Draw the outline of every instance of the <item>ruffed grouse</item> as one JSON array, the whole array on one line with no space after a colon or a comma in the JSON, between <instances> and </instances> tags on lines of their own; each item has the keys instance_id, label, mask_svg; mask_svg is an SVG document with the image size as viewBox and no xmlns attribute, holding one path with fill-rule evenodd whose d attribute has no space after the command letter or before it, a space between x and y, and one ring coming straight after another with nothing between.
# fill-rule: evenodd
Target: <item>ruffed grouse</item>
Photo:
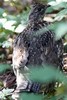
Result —
<instances>
[{"instance_id":1,"label":"ruffed grouse","mask_svg":"<svg viewBox=\"0 0 67 100\"><path fill-rule=\"evenodd\" d=\"M44 15L46 10L48 7L49 6L45 5L38 3L34 2L31 7L31 12L29 16L29 22L27 26L23 31L23 32L19 34L15 40L13 50L13 69L16 76L17 86L18 89L23 89L23 90L27 88L29 83L31 82L27 76L27 74L29 70L30 67L29 66L33 65L35 69L36 65L40 65L47 64L45 63L51 64L57 67L58 69L58 66L61 70L62 69L63 63L62 64L63 58L63 46L62 39L61 39L57 41L55 39L54 33L50 30L48 29L47 31L36 34L38 33L36 32L43 28L48 26L49 24L49 23L43 20Z\"/></svg>"}]
</instances>

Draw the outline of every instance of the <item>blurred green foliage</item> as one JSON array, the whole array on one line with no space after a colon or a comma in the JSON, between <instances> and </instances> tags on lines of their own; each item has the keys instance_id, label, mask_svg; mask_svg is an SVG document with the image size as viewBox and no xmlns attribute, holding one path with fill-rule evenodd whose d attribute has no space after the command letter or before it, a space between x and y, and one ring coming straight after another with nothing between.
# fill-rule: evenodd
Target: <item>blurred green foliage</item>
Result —
<instances>
[{"instance_id":1,"label":"blurred green foliage","mask_svg":"<svg viewBox=\"0 0 67 100\"><path fill-rule=\"evenodd\" d=\"M61 38L65 35L66 38L65 38L67 41L67 38L65 34L67 34L67 1L62 2L64 1L61 0L59 3L58 0L54 1L52 1L48 3L49 5L50 3L51 7L47 9L46 13L47 12L53 13L51 12L56 11L56 13L54 14L56 14L54 18L52 19L54 19L52 24L53 25L49 27L53 30L54 30L56 37L56 39L60 39Z\"/></svg>"},{"instance_id":2,"label":"blurred green foliage","mask_svg":"<svg viewBox=\"0 0 67 100\"><path fill-rule=\"evenodd\" d=\"M9 0L8 1L8 4L11 5L11 6L16 8L17 9L16 12L11 13L6 10L6 8L0 8L0 46L7 48L11 47L12 44L8 41L10 35L13 36L15 35L13 34L17 34L23 31L23 30L26 26L28 22L28 17L30 9L31 8L27 7L23 9L20 0L18 5L18 0L10 0L11 1L10 4L9 4ZM49 82L54 79L56 78L58 81L62 82L61 86L56 88L56 92L55 96L48 94L44 96L32 94L21 94L20 99L21 100L22 100L23 97L23 100L57 100L61 98L63 98L63 100L67 100L67 78L64 74L57 70L47 66L45 66L45 69L31 69L30 74L30 79L41 81L43 81L44 83L44 81L48 82L49 80ZM53 21L51 25L49 25L48 29L52 29L55 33L55 36L56 40L57 40L63 37L64 39L64 49L66 53L67 51L67 1L60 0L62 1L58 2L58 0L42 0L43 4L44 3L48 1L48 5L49 4L52 6L45 12L53 13L56 15L53 17ZM4 72L5 71L7 70L5 69L9 69L10 65L4 64L1 63L0 66L0 73ZM3 96L3 100L5 96L4 93L6 92L2 93L1 91L1 95ZM45 28L41 30L41 31L45 31ZM42 77L45 76L47 77ZM6 95L8 94L7 92ZM8 91L7 89L6 91ZM18 13L19 12L21 13Z\"/></svg>"},{"instance_id":3,"label":"blurred green foliage","mask_svg":"<svg viewBox=\"0 0 67 100\"><path fill-rule=\"evenodd\" d=\"M11 15L6 13L8 12L4 12L6 11L1 8L0 11L0 45L3 45L3 41L4 43L8 38L9 35L13 35L14 33L18 33L22 32L26 25L28 21L28 17L27 17L29 13L29 8L27 8L27 10L22 12L22 13L15 15Z\"/></svg>"},{"instance_id":4,"label":"blurred green foliage","mask_svg":"<svg viewBox=\"0 0 67 100\"><path fill-rule=\"evenodd\" d=\"M10 64L6 64L0 63L0 74L1 74L5 72L7 71L5 70L11 69L11 65Z\"/></svg>"},{"instance_id":5,"label":"blurred green foliage","mask_svg":"<svg viewBox=\"0 0 67 100\"><path fill-rule=\"evenodd\" d=\"M57 80L57 82L59 82L58 86L55 86L55 91L56 89L55 94L51 93L50 92L44 95L42 94L38 94L34 93L36 94L32 93L20 93L20 100L22 100L23 97L23 100L62 100L63 97L63 100L66 100L67 96L67 77L61 72L53 67L49 65L45 65L42 67L38 66L34 69L33 70L33 66L30 70L29 78L35 82L39 82L42 83L40 82L47 84L50 82L54 81L52 80ZM39 67L41 68L38 68Z\"/></svg>"}]
</instances>

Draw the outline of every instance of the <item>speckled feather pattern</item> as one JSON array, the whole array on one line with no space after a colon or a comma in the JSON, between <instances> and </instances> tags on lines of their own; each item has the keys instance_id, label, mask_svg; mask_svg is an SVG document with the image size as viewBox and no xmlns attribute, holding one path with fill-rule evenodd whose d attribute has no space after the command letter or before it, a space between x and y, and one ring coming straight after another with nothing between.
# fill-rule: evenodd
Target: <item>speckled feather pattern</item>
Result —
<instances>
[{"instance_id":1,"label":"speckled feather pattern","mask_svg":"<svg viewBox=\"0 0 67 100\"><path fill-rule=\"evenodd\" d=\"M37 35L36 34L36 33L38 30L44 28L42 27L46 27L50 24L48 22L44 21L43 21L42 17L44 17L44 10L45 6L43 5L38 4L38 5L33 6L33 7L29 16L29 22L27 26L22 33L19 34L15 40L14 44L13 59L13 66L14 64L17 68L19 67L31 65L41 65L46 63L51 64L57 66L61 67L59 68L62 69L63 53L63 46L62 39L58 40L60 41L55 41L54 33L50 30L47 31L41 34ZM17 62L17 63L14 62L18 61ZM17 55L16 53L17 51Z\"/></svg>"},{"instance_id":2,"label":"speckled feather pattern","mask_svg":"<svg viewBox=\"0 0 67 100\"><path fill-rule=\"evenodd\" d=\"M47 26L51 23L49 23L45 21L43 21L44 13L45 9L46 11L47 6L39 4L35 3L37 4L32 5L32 9L30 14L29 17L29 22L27 26L16 38L14 42L13 53L13 69L16 76L17 89L21 90L22 89L26 89L27 85L28 87L28 82L31 82L31 80L29 80L28 76L30 67L33 66L35 69L36 65L43 65L47 63L55 66L55 67L60 69L61 70L62 70L63 64L63 44L62 39L61 39L57 41L55 40L55 36L54 32L48 29L44 32L40 32L39 30L43 28L47 28ZM55 82L50 83L52 84L52 88L54 88ZM48 90L49 92L49 86L47 86ZM16 99L16 96L13 97ZM38 32L39 31L39 34Z\"/></svg>"},{"instance_id":3,"label":"speckled feather pattern","mask_svg":"<svg viewBox=\"0 0 67 100\"><path fill-rule=\"evenodd\" d=\"M62 63L61 57L63 54L62 48L63 48L62 40L56 41L54 39L54 33L51 31L50 30L42 34L36 35L36 32L41 28L45 26L46 28L46 25L44 21L39 22L41 21L37 22L36 23L35 21L34 26L32 22L30 26L30 23L23 32L18 35L15 41L14 45L14 49L15 53L13 54L18 58L16 59L20 62L16 65L19 66L21 65L24 66L24 64L22 63L26 62L25 65L42 65L40 64L47 63L54 64L54 65L62 67L61 64L62 66L61 62ZM25 54L23 53L24 49L26 53L27 51L26 56L25 60L24 61L23 56L25 56ZM19 61L19 59L21 55L21 59ZM19 48L19 53L18 51ZM17 51L17 56L16 54ZM15 58L14 61L16 60Z\"/></svg>"}]
</instances>

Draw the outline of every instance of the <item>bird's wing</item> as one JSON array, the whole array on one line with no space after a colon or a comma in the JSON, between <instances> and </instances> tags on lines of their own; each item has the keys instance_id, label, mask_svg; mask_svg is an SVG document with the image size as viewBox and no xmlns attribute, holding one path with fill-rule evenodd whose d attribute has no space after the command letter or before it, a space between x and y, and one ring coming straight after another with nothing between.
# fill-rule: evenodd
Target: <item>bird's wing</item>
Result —
<instances>
[{"instance_id":1,"label":"bird's wing","mask_svg":"<svg viewBox=\"0 0 67 100\"><path fill-rule=\"evenodd\" d=\"M63 45L62 40L56 41L55 42L55 37L53 32L51 31L47 31L46 33L41 36L42 42L43 53L42 54L42 59L45 64L46 61L46 63L54 65L58 67L58 66L61 67L62 66L63 56Z\"/></svg>"}]
</instances>

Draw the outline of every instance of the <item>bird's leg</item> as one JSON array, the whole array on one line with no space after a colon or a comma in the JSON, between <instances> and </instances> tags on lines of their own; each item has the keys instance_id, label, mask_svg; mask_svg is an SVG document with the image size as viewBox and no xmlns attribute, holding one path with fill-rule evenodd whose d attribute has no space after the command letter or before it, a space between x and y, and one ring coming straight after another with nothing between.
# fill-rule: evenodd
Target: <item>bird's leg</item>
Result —
<instances>
[{"instance_id":1,"label":"bird's leg","mask_svg":"<svg viewBox=\"0 0 67 100\"><path fill-rule=\"evenodd\" d=\"M19 100L19 94L14 91L12 95L12 98L15 100ZM18 72L16 68L14 67L16 66L13 66L13 70L16 77L16 83L17 83L17 72ZM16 85L17 85L17 84L16 84Z\"/></svg>"},{"instance_id":2,"label":"bird's leg","mask_svg":"<svg viewBox=\"0 0 67 100\"><path fill-rule=\"evenodd\" d=\"M14 70L16 76L16 79L17 87L12 96L13 99L15 100L19 100L19 95L21 91L22 90L26 89L28 84L28 80L26 76L27 76L27 72L28 70L26 66L23 70L23 67L15 69Z\"/></svg>"}]
</instances>

